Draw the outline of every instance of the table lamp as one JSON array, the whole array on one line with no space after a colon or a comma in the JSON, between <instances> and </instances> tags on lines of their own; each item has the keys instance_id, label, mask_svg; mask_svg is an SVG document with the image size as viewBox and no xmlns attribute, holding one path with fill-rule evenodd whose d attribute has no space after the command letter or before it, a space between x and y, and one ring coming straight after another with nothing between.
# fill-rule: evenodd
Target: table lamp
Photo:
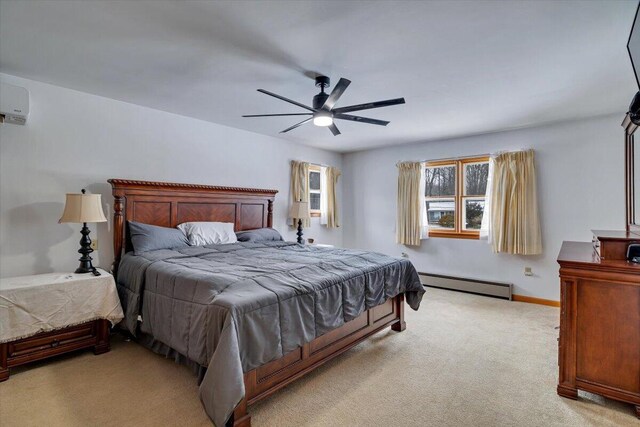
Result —
<instances>
[{"instance_id":1,"label":"table lamp","mask_svg":"<svg viewBox=\"0 0 640 427\"><path fill-rule=\"evenodd\" d=\"M305 241L302 238L303 235L302 220L309 217L309 206L308 202L297 201L299 202L293 202L289 214L290 218L298 220L297 235L297 243L301 244Z\"/></svg>"},{"instance_id":2,"label":"table lamp","mask_svg":"<svg viewBox=\"0 0 640 427\"><path fill-rule=\"evenodd\" d=\"M92 259L90 255L93 251L91 247L90 231L86 224L93 222L106 222L107 220L102 209L100 194L86 194L85 189L81 189L81 194L75 193L70 193L66 194L66 201L64 211L58 223L83 223L81 231L82 237L80 241L80 249L77 251L82 255L80 259L80 265L75 271L75 273L92 273L95 275L101 275L92 264Z\"/></svg>"}]
</instances>

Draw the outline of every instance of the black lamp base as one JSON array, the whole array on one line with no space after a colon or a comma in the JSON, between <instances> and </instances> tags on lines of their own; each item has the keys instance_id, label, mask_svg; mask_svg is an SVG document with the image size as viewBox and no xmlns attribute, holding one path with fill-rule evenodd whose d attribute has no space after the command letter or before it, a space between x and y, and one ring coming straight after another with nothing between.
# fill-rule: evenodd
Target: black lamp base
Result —
<instances>
[{"instance_id":1,"label":"black lamp base","mask_svg":"<svg viewBox=\"0 0 640 427\"><path fill-rule=\"evenodd\" d=\"M298 221L297 234L297 242L298 244L302 244L304 243L304 239L301 237L303 236L302 219L299 219Z\"/></svg>"},{"instance_id":2,"label":"black lamp base","mask_svg":"<svg viewBox=\"0 0 640 427\"><path fill-rule=\"evenodd\" d=\"M81 230L82 237L80 241L80 249L77 251L83 256L79 259L80 263L79 267L74 272L80 274L87 273L91 273L96 276L102 275L92 264L92 259L90 255L93 251L91 247L91 240L89 237L90 231L86 223L83 223L83 226Z\"/></svg>"}]
</instances>

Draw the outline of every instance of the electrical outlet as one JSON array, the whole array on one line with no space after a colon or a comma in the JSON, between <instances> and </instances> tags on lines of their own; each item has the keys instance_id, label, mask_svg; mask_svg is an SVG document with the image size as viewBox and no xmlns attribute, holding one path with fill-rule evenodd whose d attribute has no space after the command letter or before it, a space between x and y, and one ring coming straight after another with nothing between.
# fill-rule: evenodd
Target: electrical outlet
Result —
<instances>
[{"instance_id":1,"label":"electrical outlet","mask_svg":"<svg viewBox=\"0 0 640 427\"><path fill-rule=\"evenodd\" d=\"M533 276L532 268L530 267L525 267L524 272L525 276Z\"/></svg>"},{"instance_id":2,"label":"electrical outlet","mask_svg":"<svg viewBox=\"0 0 640 427\"><path fill-rule=\"evenodd\" d=\"M98 249L98 239L96 238L97 239L92 239L92 241L90 247L95 251L99 250Z\"/></svg>"}]
</instances>

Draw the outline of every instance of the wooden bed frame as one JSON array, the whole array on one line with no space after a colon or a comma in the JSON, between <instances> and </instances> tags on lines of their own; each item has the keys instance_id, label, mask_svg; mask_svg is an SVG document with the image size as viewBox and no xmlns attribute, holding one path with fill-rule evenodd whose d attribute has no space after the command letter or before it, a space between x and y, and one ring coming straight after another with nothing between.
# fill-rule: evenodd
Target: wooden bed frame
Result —
<instances>
[{"instance_id":1,"label":"wooden bed frame","mask_svg":"<svg viewBox=\"0 0 640 427\"><path fill-rule=\"evenodd\" d=\"M114 258L113 273L117 276L117 270L122 254L132 248L125 221L133 221L168 227L174 227L181 223L189 221L209 221L234 222L236 231L267 227L271 227L273 222L273 204L277 190L256 189L114 179L110 179L114 200ZM276 360L268 363L244 374L245 397L236 408L227 425L235 427L249 427L251 423L248 407L346 351L377 332L387 327L399 332L406 328L404 317L404 294L400 295L368 310L359 317L323 335Z\"/></svg>"}]
</instances>

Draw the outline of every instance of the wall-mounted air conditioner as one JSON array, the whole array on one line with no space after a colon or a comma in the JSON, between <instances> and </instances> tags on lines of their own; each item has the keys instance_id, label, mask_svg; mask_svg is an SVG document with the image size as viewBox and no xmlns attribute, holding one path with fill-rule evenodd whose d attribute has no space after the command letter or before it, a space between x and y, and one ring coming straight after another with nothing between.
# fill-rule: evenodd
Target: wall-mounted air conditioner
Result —
<instances>
[{"instance_id":1,"label":"wall-mounted air conditioner","mask_svg":"<svg viewBox=\"0 0 640 427\"><path fill-rule=\"evenodd\" d=\"M29 112L29 93L27 89L20 87L4 83L0 83L0 123L7 123L25 125Z\"/></svg>"}]
</instances>

